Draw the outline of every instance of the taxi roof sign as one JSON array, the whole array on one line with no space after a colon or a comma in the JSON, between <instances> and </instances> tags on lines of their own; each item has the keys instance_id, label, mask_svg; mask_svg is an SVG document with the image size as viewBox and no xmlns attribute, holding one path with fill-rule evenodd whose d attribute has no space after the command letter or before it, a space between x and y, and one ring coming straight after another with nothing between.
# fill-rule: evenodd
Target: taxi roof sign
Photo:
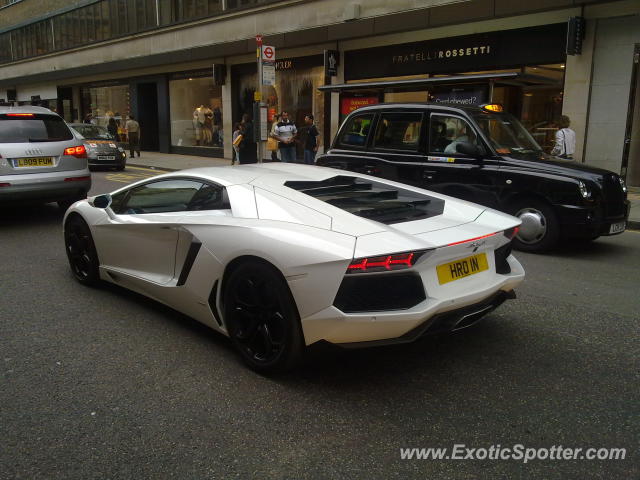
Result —
<instances>
[{"instance_id":1,"label":"taxi roof sign","mask_svg":"<svg viewBox=\"0 0 640 480\"><path fill-rule=\"evenodd\" d=\"M494 112L503 112L503 106L499 104L485 104L480 106L484 110Z\"/></svg>"}]
</instances>

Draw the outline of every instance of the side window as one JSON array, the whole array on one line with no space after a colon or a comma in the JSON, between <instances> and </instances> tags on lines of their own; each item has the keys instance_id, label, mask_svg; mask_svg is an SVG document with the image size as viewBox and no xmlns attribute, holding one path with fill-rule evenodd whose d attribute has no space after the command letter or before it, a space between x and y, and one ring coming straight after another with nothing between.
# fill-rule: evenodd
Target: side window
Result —
<instances>
[{"instance_id":1,"label":"side window","mask_svg":"<svg viewBox=\"0 0 640 480\"><path fill-rule=\"evenodd\" d=\"M188 211L216 210L225 209L229 209L230 207L229 203L226 197L224 188L220 186L205 183L193 197L188 207Z\"/></svg>"},{"instance_id":2,"label":"side window","mask_svg":"<svg viewBox=\"0 0 640 480\"><path fill-rule=\"evenodd\" d=\"M429 139L429 152L434 153L457 154L456 145L461 142L467 142L477 144L478 142L477 136L473 128L463 119L459 117L440 115L432 115L430 120Z\"/></svg>"},{"instance_id":3,"label":"side window","mask_svg":"<svg viewBox=\"0 0 640 480\"><path fill-rule=\"evenodd\" d=\"M373 114L364 114L352 117L341 131L340 145L352 147L363 147L366 145L366 141L374 116Z\"/></svg>"},{"instance_id":4,"label":"side window","mask_svg":"<svg viewBox=\"0 0 640 480\"><path fill-rule=\"evenodd\" d=\"M116 194L112 195L112 201L110 207L115 213L120 213L122 206L122 204L126 197L128 192L128 190L123 191Z\"/></svg>"},{"instance_id":5,"label":"side window","mask_svg":"<svg viewBox=\"0 0 640 480\"><path fill-rule=\"evenodd\" d=\"M417 151L419 146L419 142L422 123L422 113L383 113L378 123L375 138L375 147L382 149Z\"/></svg>"},{"instance_id":6,"label":"side window","mask_svg":"<svg viewBox=\"0 0 640 480\"><path fill-rule=\"evenodd\" d=\"M116 213L123 214L142 214L186 211L193 198L204 184L191 180L174 179L148 183L132 189L126 199L120 206Z\"/></svg>"}]
</instances>

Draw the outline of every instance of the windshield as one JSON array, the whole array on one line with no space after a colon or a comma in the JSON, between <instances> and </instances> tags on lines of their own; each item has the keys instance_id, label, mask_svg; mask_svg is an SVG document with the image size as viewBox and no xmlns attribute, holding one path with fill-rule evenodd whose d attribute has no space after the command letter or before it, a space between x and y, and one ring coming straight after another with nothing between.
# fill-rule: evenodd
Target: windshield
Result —
<instances>
[{"instance_id":1,"label":"windshield","mask_svg":"<svg viewBox=\"0 0 640 480\"><path fill-rule=\"evenodd\" d=\"M480 128L490 140L491 144L498 154L516 154L541 153L542 149L536 142L529 133L516 118L509 114L500 114L485 112L474 114L474 119Z\"/></svg>"},{"instance_id":2,"label":"windshield","mask_svg":"<svg viewBox=\"0 0 640 480\"><path fill-rule=\"evenodd\" d=\"M108 131L106 127L90 124L86 124L88 125L76 126L73 127L76 131L86 139L95 139L112 140L115 138Z\"/></svg>"}]
</instances>

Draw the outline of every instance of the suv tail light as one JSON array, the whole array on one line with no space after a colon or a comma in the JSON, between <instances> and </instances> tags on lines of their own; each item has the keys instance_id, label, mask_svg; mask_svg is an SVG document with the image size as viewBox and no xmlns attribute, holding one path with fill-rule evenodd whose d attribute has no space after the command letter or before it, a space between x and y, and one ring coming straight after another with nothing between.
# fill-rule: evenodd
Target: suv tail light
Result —
<instances>
[{"instance_id":1,"label":"suv tail light","mask_svg":"<svg viewBox=\"0 0 640 480\"><path fill-rule=\"evenodd\" d=\"M365 273L376 272L393 271L407 269L412 267L424 252L424 251L383 255L374 257L365 257L352 260L347 269L347 274L356 273Z\"/></svg>"},{"instance_id":2,"label":"suv tail light","mask_svg":"<svg viewBox=\"0 0 640 480\"><path fill-rule=\"evenodd\" d=\"M77 158L87 158L87 153L85 148L84 145L78 145L80 146L70 147L65 149L64 151L64 155L68 155L73 156Z\"/></svg>"}]
</instances>

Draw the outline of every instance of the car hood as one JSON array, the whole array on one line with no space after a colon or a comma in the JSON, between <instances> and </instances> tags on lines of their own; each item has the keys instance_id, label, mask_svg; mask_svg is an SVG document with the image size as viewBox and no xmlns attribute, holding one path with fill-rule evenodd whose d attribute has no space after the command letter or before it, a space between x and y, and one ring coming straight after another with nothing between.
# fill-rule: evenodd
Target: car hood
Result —
<instances>
[{"instance_id":1,"label":"car hood","mask_svg":"<svg viewBox=\"0 0 640 480\"><path fill-rule=\"evenodd\" d=\"M542 153L531 153L529 154L522 154L517 156L505 157L505 167L512 167L525 169L536 172L568 176L576 178L594 180L613 172L572 160L565 160Z\"/></svg>"}]
</instances>

